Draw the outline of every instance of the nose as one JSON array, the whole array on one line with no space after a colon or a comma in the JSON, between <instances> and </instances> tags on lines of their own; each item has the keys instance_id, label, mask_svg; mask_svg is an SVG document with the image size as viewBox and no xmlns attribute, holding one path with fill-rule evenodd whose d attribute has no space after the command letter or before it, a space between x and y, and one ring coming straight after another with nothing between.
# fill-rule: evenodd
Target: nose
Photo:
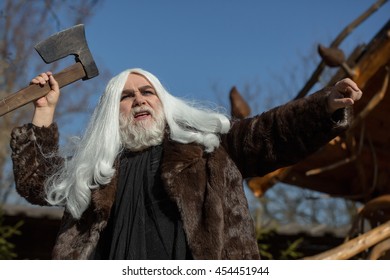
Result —
<instances>
[{"instance_id":1,"label":"nose","mask_svg":"<svg viewBox=\"0 0 390 280\"><path fill-rule=\"evenodd\" d=\"M141 106L145 104L146 102L145 98L138 90L135 94L133 103L133 107Z\"/></svg>"}]
</instances>

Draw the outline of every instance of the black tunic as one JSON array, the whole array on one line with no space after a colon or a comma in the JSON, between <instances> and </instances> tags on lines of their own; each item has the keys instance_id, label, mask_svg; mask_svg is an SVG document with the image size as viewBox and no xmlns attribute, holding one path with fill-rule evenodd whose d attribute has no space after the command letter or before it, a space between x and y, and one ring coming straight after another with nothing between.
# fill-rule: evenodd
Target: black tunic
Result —
<instances>
[{"instance_id":1,"label":"black tunic","mask_svg":"<svg viewBox=\"0 0 390 280\"><path fill-rule=\"evenodd\" d=\"M176 205L168 197L161 180L159 166L163 147L159 145L138 153L124 152L121 156L118 187L115 200L107 227L101 235L94 257L96 259L131 259L135 260L150 259L188 259L192 257L186 241L181 219Z\"/></svg>"}]
</instances>

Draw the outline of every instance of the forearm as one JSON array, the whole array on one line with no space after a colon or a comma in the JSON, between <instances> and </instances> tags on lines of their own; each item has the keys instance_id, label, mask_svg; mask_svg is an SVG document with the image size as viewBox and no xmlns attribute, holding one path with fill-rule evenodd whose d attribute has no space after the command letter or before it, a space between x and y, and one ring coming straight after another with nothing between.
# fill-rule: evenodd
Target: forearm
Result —
<instances>
[{"instance_id":1,"label":"forearm","mask_svg":"<svg viewBox=\"0 0 390 280\"><path fill-rule=\"evenodd\" d=\"M47 107L41 108L37 107L39 108L35 108L33 117L32 122L32 124L38 127L48 127L53 123L54 117L55 108Z\"/></svg>"},{"instance_id":2,"label":"forearm","mask_svg":"<svg viewBox=\"0 0 390 280\"><path fill-rule=\"evenodd\" d=\"M261 176L278 168L293 164L303 159L315 151L348 128L348 114L346 109L339 110L333 114L329 113L326 105L328 93L325 89L312 95L302 99L290 102L282 106L280 106L253 118L244 120L233 124L231 131L223 139L223 144L232 158L236 163L244 177Z\"/></svg>"}]
</instances>

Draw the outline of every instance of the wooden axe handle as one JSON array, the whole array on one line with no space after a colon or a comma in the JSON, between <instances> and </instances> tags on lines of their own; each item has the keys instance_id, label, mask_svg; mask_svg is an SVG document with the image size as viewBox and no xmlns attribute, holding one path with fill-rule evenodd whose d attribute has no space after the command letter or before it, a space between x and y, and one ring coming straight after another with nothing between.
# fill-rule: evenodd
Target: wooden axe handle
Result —
<instances>
[{"instance_id":1,"label":"wooden axe handle","mask_svg":"<svg viewBox=\"0 0 390 280\"><path fill-rule=\"evenodd\" d=\"M47 83L43 86L32 84L9 96L1 100L0 101L0 117L20 107L25 105L30 102L38 99L46 95L50 91L50 87ZM61 88L78 80L84 78L86 74L82 65L79 61L71 66L65 69L60 72L53 75L56 80Z\"/></svg>"}]
</instances>

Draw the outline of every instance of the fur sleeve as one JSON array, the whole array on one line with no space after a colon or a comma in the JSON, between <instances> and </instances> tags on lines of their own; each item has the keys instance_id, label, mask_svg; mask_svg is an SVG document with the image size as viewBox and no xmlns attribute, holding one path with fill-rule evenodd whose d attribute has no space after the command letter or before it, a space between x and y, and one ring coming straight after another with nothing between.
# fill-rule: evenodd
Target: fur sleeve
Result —
<instances>
[{"instance_id":1,"label":"fur sleeve","mask_svg":"<svg viewBox=\"0 0 390 280\"><path fill-rule=\"evenodd\" d=\"M27 124L21 127L14 128L11 134L11 141L10 145L12 150L12 157L14 176L17 192L28 201L33 204L47 205L45 198L44 183L48 175L54 171L62 161L57 155L59 135L57 124L53 124L48 127L37 127L31 124Z\"/></svg>"},{"instance_id":2,"label":"fur sleeve","mask_svg":"<svg viewBox=\"0 0 390 280\"><path fill-rule=\"evenodd\" d=\"M270 172L279 168L294 164L303 159L320 148L332 139L346 130L349 125L348 119L350 114L348 109L342 109L337 111L332 115L326 111L328 91L325 89L306 97L292 101L255 117L242 120L233 123L231 129L228 134L222 136L222 144L235 162L240 170L244 178L256 176L262 176Z\"/></svg>"}]
</instances>

